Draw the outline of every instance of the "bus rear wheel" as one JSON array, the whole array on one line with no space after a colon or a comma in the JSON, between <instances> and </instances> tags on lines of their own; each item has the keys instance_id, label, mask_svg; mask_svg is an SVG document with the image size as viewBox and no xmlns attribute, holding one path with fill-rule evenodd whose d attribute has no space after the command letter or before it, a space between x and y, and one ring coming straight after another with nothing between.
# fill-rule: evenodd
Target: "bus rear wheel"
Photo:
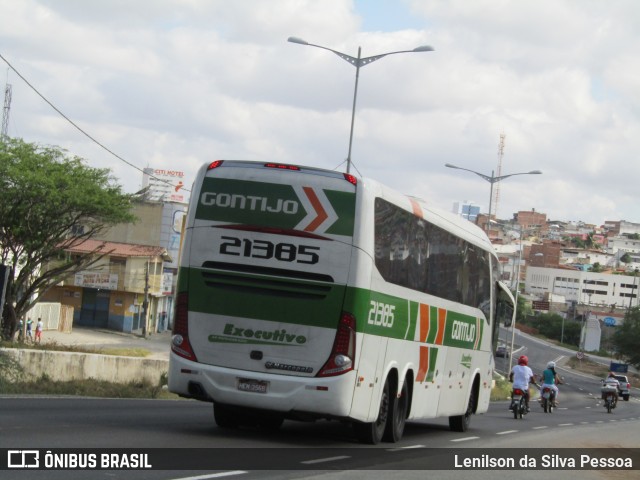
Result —
<instances>
[{"instance_id":1,"label":"bus rear wheel","mask_svg":"<svg viewBox=\"0 0 640 480\"><path fill-rule=\"evenodd\" d=\"M240 424L241 418L238 412L235 410L226 406L226 405L218 403L213 403L213 411L215 423L222 428L237 428Z\"/></svg>"},{"instance_id":2,"label":"bus rear wheel","mask_svg":"<svg viewBox=\"0 0 640 480\"><path fill-rule=\"evenodd\" d=\"M401 440L403 434L406 421L409 399L409 391L406 379L402 387L399 397L395 396L391 403L391 409L383 438L384 441L395 443Z\"/></svg>"},{"instance_id":3,"label":"bus rear wheel","mask_svg":"<svg viewBox=\"0 0 640 480\"><path fill-rule=\"evenodd\" d=\"M379 412L376 421L368 423L354 422L353 427L356 436L360 442L368 444L377 444L381 441L384 434L391 409L390 404L391 404L389 380L387 379L384 386L381 399Z\"/></svg>"}]
</instances>

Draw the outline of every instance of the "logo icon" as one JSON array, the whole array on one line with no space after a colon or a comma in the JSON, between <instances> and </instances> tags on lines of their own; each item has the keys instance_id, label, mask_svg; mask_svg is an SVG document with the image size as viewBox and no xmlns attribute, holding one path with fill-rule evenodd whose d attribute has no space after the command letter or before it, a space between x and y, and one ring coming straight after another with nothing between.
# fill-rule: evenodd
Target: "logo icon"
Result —
<instances>
[{"instance_id":1,"label":"logo icon","mask_svg":"<svg viewBox=\"0 0 640 480\"><path fill-rule=\"evenodd\" d=\"M24 469L33 468L39 468L39 456L40 452L37 450L8 450L8 454L7 463L8 468L20 468Z\"/></svg>"}]
</instances>

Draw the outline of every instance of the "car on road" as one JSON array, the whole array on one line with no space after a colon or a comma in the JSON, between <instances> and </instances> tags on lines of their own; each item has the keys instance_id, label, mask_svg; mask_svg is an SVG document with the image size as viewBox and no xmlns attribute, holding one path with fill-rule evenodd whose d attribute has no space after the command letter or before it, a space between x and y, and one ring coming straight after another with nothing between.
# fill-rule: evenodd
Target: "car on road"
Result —
<instances>
[{"instance_id":1,"label":"car on road","mask_svg":"<svg viewBox=\"0 0 640 480\"><path fill-rule=\"evenodd\" d=\"M628 401L630 396L630 384L626 375L614 374L614 377L618 380L619 384L619 395L626 401Z\"/></svg>"},{"instance_id":2,"label":"car on road","mask_svg":"<svg viewBox=\"0 0 640 480\"><path fill-rule=\"evenodd\" d=\"M510 348L505 345L499 345L496 349L495 356L497 357L501 357L508 358L510 355Z\"/></svg>"}]
</instances>

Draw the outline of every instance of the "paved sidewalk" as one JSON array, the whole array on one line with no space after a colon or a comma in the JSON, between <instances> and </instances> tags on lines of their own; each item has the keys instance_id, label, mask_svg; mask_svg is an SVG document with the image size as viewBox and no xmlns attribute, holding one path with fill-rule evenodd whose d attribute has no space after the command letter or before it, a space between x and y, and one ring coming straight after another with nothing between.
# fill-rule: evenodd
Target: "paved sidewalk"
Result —
<instances>
[{"instance_id":1,"label":"paved sidewalk","mask_svg":"<svg viewBox=\"0 0 640 480\"><path fill-rule=\"evenodd\" d=\"M145 338L140 335L101 329L95 329L83 327L73 327L72 332L68 333L44 330L42 334L42 344L55 343L59 345L80 346L90 347L95 349L120 347L127 348L140 348L148 350L152 353L146 358L169 360L171 331L150 334Z\"/></svg>"}]
</instances>

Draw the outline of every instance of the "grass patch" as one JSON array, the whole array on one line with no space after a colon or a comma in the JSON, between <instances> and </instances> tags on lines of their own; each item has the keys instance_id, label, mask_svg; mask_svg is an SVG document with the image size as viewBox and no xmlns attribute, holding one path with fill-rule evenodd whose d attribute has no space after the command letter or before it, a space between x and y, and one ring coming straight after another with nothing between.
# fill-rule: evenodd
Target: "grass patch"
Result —
<instances>
[{"instance_id":1,"label":"grass patch","mask_svg":"<svg viewBox=\"0 0 640 480\"><path fill-rule=\"evenodd\" d=\"M56 351L80 353L97 354L144 358L151 355L150 351L146 349L137 347L130 348L116 347L105 347L95 348L79 345L63 345L56 342L48 342L40 344L21 342L0 341L0 348L7 348L26 349L39 350Z\"/></svg>"},{"instance_id":2,"label":"grass patch","mask_svg":"<svg viewBox=\"0 0 640 480\"><path fill-rule=\"evenodd\" d=\"M588 358L581 360L573 357L568 360L566 365L572 369L580 372L593 375L602 379L606 378L609 372L609 368L605 365L590 361ZM640 375L630 372L624 373L627 377L631 386L636 388L640 387Z\"/></svg>"},{"instance_id":3,"label":"grass patch","mask_svg":"<svg viewBox=\"0 0 640 480\"><path fill-rule=\"evenodd\" d=\"M506 378L495 378L495 384L491 391L490 401L498 401L505 400L509 399L511 395L512 385Z\"/></svg>"},{"instance_id":4,"label":"grass patch","mask_svg":"<svg viewBox=\"0 0 640 480\"><path fill-rule=\"evenodd\" d=\"M60 395L108 398L141 398L164 399L178 399L178 396L169 392L165 388L167 377L164 373L156 385L146 381L131 382L126 384L119 384L93 379L86 379L61 382L51 380L46 374L36 380L23 381L18 378L11 381L4 379L0 374L0 392L4 394L37 395Z\"/></svg>"},{"instance_id":5,"label":"grass patch","mask_svg":"<svg viewBox=\"0 0 640 480\"><path fill-rule=\"evenodd\" d=\"M513 387L513 385L509 382L507 378L499 378L495 380L495 384L491 392L490 401L499 401L510 400ZM530 387L530 398L535 398L537 394L538 389L535 387Z\"/></svg>"},{"instance_id":6,"label":"grass patch","mask_svg":"<svg viewBox=\"0 0 640 480\"><path fill-rule=\"evenodd\" d=\"M571 357L567 362L567 366L574 370L584 373L590 374L601 378L605 378L608 374L609 370L606 365L601 364L591 361L587 359L580 360L575 357Z\"/></svg>"}]
</instances>

